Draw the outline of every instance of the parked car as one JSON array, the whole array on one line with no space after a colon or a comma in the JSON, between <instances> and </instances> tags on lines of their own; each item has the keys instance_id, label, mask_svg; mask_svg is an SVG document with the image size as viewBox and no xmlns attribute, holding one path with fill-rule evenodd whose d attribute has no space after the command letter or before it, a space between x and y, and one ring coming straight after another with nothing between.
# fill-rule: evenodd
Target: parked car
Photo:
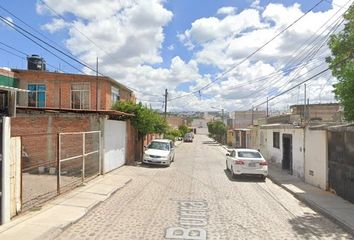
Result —
<instances>
[{"instance_id":1,"label":"parked car","mask_svg":"<svg viewBox=\"0 0 354 240\"><path fill-rule=\"evenodd\" d=\"M226 167L231 173L232 177L236 177L242 175L256 175L260 176L264 179L268 176L268 166L267 162L258 150L250 149L232 149L226 155Z\"/></svg>"},{"instance_id":2,"label":"parked car","mask_svg":"<svg viewBox=\"0 0 354 240\"><path fill-rule=\"evenodd\" d=\"M193 142L193 138L191 134L190 133L186 133L188 134L185 134L183 141L186 142Z\"/></svg>"},{"instance_id":3,"label":"parked car","mask_svg":"<svg viewBox=\"0 0 354 240\"><path fill-rule=\"evenodd\" d=\"M175 152L174 145L173 141L166 139L155 139L147 146L145 152L144 150L143 163L170 166L171 162L173 162L175 158Z\"/></svg>"}]
</instances>

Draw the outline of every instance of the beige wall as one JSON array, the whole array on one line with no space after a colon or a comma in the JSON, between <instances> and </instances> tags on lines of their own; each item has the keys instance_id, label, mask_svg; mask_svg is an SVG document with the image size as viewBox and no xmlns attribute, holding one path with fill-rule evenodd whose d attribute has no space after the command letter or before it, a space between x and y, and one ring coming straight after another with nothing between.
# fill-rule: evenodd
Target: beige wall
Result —
<instances>
[{"instance_id":1,"label":"beige wall","mask_svg":"<svg viewBox=\"0 0 354 240\"><path fill-rule=\"evenodd\" d=\"M282 165L283 151L283 134L292 134L292 148L293 170L293 175L303 178L304 176L304 151L303 153L304 145L304 130L301 128L292 128L284 127L280 125L279 127L265 128L261 128L259 134L259 148L262 154L267 160L280 166ZM279 141L280 148L273 148L273 132L280 132L280 143Z\"/></svg>"},{"instance_id":2,"label":"beige wall","mask_svg":"<svg viewBox=\"0 0 354 240\"><path fill-rule=\"evenodd\" d=\"M318 187L325 190L327 189L328 179L328 151L327 138L327 134L326 130L311 130L307 129L305 135L306 133L305 144L306 147L305 156L306 161L305 166L305 181L310 184Z\"/></svg>"}]
</instances>

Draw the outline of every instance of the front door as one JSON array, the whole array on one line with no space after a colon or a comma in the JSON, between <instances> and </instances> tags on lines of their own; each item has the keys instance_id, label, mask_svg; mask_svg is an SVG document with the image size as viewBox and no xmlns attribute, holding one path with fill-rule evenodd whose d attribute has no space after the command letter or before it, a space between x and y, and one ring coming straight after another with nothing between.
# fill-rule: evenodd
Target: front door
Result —
<instances>
[{"instance_id":1,"label":"front door","mask_svg":"<svg viewBox=\"0 0 354 240\"><path fill-rule=\"evenodd\" d=\"M283 139L282 137L283 143L283 152L282 167L284 170L288 170L291 175L292 173L292 167L293 169L292 162L292 135L290 134L283 134Z\"/></svg>"}]
</instances>

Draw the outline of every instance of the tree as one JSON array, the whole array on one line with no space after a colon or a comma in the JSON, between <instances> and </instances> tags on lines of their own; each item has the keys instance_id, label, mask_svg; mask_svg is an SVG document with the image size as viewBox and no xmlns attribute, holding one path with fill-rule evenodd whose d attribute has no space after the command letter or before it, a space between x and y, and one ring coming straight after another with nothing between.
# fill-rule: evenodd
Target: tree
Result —
<instances>
[{"instance_id":1,"label":"tree","mask_svg":"<svg viewBox=\"0 0 354 240\"><path fill-rule=\"evenodd\" d=\"M188 134L189 130L187 126L185 125L180 125L178 128L178 129L180 132L181 136L184 136L187 132Z\"/></svg>"},{"instance_id":2,"label":"tree","mask_svg":"<svg viewBox=\"0 0 354 240\"><path fill-rule=\"evenodd\" d=\"M134 114L132 121L133 126L137 129L140 139L149 133L165 133L167 128L167 124L165 120L156 112L144 106L140 103L138 104L130 102L125 102L117 101L112 107L112 109L120 111Z\"/></svg>"},{"instance_id":3,"label":"tree","mask_svg":"<svg viewBox=\"0 0 354 240\"><path fill-rule=\"evenodd\" d=\"M329 43L330 48L333 55L329 57L325 60L329 63L329 66L332 71L332 75L338 79L338 83L334 85L334 91L337 101L338 99L344 108L344 114L345 118L349 121L354 121L354 62L353 57L354 35L354 5L352 5L343 17L347 21L343 30L337 34L331 36Z\"/></svg>"},{"instance_id":4,"label":"tree","mask_svg":"<svg viewBox=\"0 0 354 240\"><path fill-rule=\"evenodd\" d=\"M210 122L207 124L209 133L211 137L215 139L216 141L220 142L224 142L224 138L227 130L225 124L221 121L213 121L215 122Z\"/></svg>"}]
</instances>

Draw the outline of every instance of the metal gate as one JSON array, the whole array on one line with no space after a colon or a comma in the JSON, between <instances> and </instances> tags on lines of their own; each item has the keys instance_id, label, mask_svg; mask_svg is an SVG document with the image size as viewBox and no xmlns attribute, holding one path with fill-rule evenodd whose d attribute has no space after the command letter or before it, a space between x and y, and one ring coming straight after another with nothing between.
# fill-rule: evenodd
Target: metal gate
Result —
<instances>
[{"instance_id":1,"label":"metal gate","mask_svg":"<svg viewBox=\"0 0 354 240\"><path fill-rule=\"evenodd\" d=\"M329 184L330 188L336 192L336 194L349 201L354 202L354 127L342 127L344 128L332 129L328 131L328 151L329 173Z\"/></svg>"},{"instance_id":2,"label":"metal gate","mask_svg":"<svg viewBox=\"0 0 354 240\"><path fill-rule=\"evenodd\" d=\"M84 181L98 175L101 168L100 161L101 131L93 131L91 132L55 133L33 134L21 135L21 165L21 210L25 211L34 207L38 206L62 193L79 185Z\"/></svg>"},{"instance_id":3,"label":"metal gate","mask_svg":"<svg viewBox=\"0 0 354 240\"><path fill-rule=\"evenodd\" d=\"M82 132L60 133L59 136L59 164L58 168L59 170L58 179L59 191L62 192L68 190L81 184L87 179L94 177L100 174L101 170L100 150L101 148L101 131L91 131L89 132Z\"/></svg>"}]
</instances>

